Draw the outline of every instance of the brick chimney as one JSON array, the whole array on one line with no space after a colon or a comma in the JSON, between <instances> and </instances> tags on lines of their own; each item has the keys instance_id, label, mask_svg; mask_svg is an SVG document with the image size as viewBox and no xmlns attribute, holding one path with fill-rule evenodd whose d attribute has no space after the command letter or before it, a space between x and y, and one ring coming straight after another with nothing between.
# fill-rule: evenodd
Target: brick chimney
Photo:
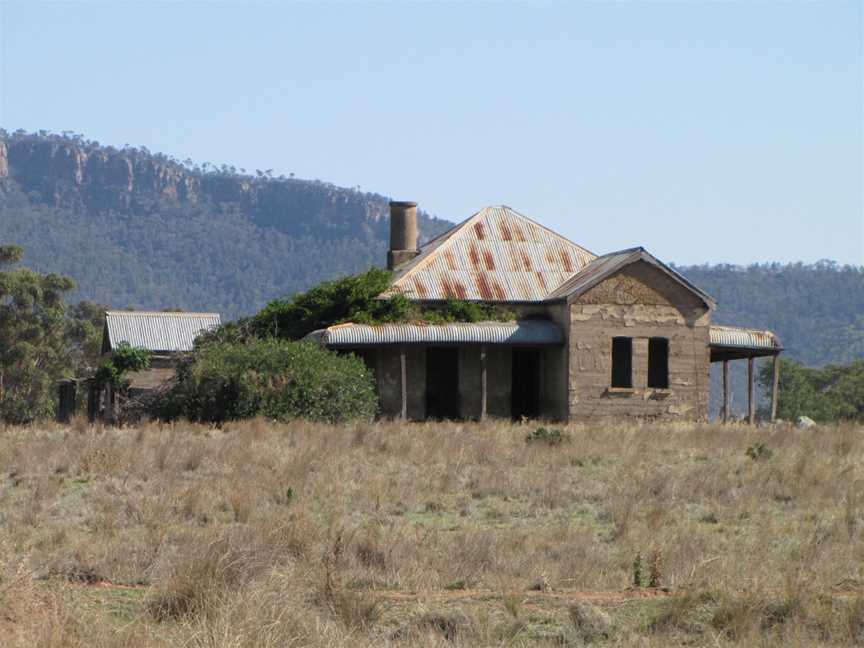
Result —
<instances>
[{"instance_id":1,"label":"brick chimney","mask_svg":"<svg viewBox=\"0 0 864 648\"><path fill-rule=\"evenodd\" d=\"M387 265L388 269L392 270L413 258L418 254L417 245L418 232L417 221L417 203L408 201L390 201L390 248L388 252Z\"/></svg>"}]
</instances>

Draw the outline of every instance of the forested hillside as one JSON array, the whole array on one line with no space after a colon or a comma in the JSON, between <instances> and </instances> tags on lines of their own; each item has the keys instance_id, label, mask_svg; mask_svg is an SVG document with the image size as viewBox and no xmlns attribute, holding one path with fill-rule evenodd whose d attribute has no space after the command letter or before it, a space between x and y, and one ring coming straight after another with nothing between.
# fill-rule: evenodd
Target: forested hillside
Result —
<instances>
[{"instance_id":1,"label":"forested hillside","mask_svg":"<svg viewBox=\"0 0 864 648\"><path fill-rule=\"evenodd\" d=\"M254 312L271 299L305 289L323 280L367 268L385 257L389 218L388 197L339 187L324 182L272 176L270 172L179 161L141 148L103 146L76 135L9 133L0 131L0 243L16 243L25 249L24 263L34 269L61 273L74 278L80 288L73 298L92 300L115 307L204 309L221 312L226 319ZM448 227L450 223L421 214L420 226L423 237L435 236Z\"/></svg>"},{"instance_id":2,"label":"forested hillside","mask_svg":"<svg viewBox=\"0 0 864 648\"><path fill-rule=\"evenodd\" d=\"M74 278L80 288L71 300L86 299L117 307L201 309L219 311L226 320L257 311L269 300L308 288L322 280L359 271L384 261L389 223L386 197L320 182L272 176L269 172L183 162L139 148L102 146L73 134L0 133L0 244L18 244L25 249L24 263L34 269L61 273ZM813 365L864 358L864 269L825 262L813 265L695 266L677 268L719 301L716 322L775 329L791 357ZM450 226L450 222L421 215L421 235L430 238Z\"/></svg>"},{"instance_id":3,"label":"forested hillside","mask_svg":"<svg viewBox=\"0 0 864 648\"><path fill-rule=\"evenodd\" d=\"M845 363L864 357L864 267L843 266L827 261L814 264L762 264L745 267L725 265L678 267L679 271L718 301L718 308L713 319L718 323L771 329L778 333L789 356L809 365L821 365L827 363Z\"/></svg>"}]
</instances>

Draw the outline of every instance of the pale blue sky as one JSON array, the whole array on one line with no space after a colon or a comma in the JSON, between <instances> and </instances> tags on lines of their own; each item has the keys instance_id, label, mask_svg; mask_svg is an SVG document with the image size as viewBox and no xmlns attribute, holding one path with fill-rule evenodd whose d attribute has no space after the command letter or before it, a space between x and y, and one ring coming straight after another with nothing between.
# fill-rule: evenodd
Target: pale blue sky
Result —
<instances>
[{"instance_id":1,"label":"pale blue sky","mask_svg":"<svg viewBox=\"0 0 864 648\"><path fill-rule=\"evenodd\" d=\"M622 3L402 3L298 4L286 2L27 2L4 3L0 9L0 125L8 129L74 130L103 143L140 145L178 157L319 179L419 202L429 212L458 222L486 204L508 204L599 253L642 244L662 259L676 263L833 260L864 265L864 100L862 2Z\"/></svg>"}]
</instances>

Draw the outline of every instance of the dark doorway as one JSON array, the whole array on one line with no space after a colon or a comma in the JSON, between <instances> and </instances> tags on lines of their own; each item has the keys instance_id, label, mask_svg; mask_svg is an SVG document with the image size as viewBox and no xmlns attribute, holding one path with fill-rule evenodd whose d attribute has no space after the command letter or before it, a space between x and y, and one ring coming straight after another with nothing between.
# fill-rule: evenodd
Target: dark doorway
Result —
<instances>
[{"instance_id":1,"label":"dark doorway","mask_svg":"<svg viewBox=\"0 0 864 648\"><path fill-rule=\"evenodd\" d=\"M539 349L517 348L512 348L512 355L511 416L516 421L523 417L531 419L539 417L540 413L540 353Z\"/></svg>"},{"instance_id":2,"label":"dark doorway","mask_svg":"<svg viewBox=\"0 0 864 648\"><path fill-rule=\"evenodd\" d=\"M426 417L430 419L460 419L459 384L459 371L458 348L434 347L426 350Z\"/></svg>"}]
</instances>

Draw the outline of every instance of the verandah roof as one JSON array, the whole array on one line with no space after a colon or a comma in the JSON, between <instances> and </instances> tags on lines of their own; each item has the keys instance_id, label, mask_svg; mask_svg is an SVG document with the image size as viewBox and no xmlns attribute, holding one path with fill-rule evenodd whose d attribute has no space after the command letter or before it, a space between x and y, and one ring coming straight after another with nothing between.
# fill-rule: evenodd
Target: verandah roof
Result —
<instances>
[{"instance_id":1,"label":"verandah roof","mask_svg":"<svg viewBox=\"0 0 864 648\"><path fill-rule=\"evenodd\" d=\"M348 323L314 331L303 338L329 347L349 347L400 344L474 344L538 346L559 345L565 341L560 328L552 322L544 320L521 320L508 322L452 323L433 325L414 323L394 323L371 325Z\"/></svg>"},{"instance_id":2,"label":"verandah roof","mask_svg":"<svg viewBox=\"0 0 864 648\"><path fill-rule=\"evenodd\" d=\"M783 348L777 335L773 331L726 326L712 325L709 332L710 338L711 362L744 358L770 356L779 354Z\"/></svg>"}]
</instances>

